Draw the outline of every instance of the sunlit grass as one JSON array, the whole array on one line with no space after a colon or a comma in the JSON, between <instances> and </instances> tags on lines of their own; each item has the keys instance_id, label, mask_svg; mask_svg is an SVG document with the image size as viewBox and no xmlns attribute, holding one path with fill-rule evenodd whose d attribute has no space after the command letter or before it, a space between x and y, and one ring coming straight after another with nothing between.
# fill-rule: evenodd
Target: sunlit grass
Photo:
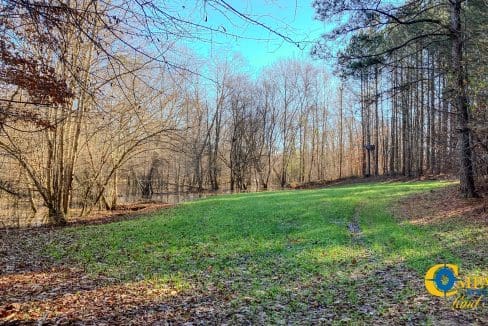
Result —
<instances>
[{"instance_id":1,"label":"sunlit grass","mask_svg":"<svg viewBox=\"0 0 488 326\"><path fill-rule=\"evenodd\" d=\"M173 209L163 211L146 218L94 226L75 227L62 230L62 241L52 243L48 249L49 254L57 258L76 262L92 273L100 273L126 281L145 279L162 280L187 288L194 286L211 286L232 291L238 297L258 304L262 300L290 295L294 288L302 287L300 294L304 295L313 288L312 279L319 277L327 284L342 285L349 289L346 295L350 300L356 300L355 287L350 277L367 277L382 266L400 263L422 275L429 266L444 261L462 264L462 258L454 255L445 242L439 241L439 232L454 241L461 240L453 236L454 230L448 226L415 225L399 221L391 215L389 208L399 197L418 192L429 191L446 186L448 182L379 183L350 185L323 189L225 195L184 203ZM361 232L360 239L354 239L347 227L357 210ZM329 302L331 298L324 293L314 294ZM476 232L465 225L464 234ZM301 309L297 300L290 309Z\"/></svg>"}]
</instances>

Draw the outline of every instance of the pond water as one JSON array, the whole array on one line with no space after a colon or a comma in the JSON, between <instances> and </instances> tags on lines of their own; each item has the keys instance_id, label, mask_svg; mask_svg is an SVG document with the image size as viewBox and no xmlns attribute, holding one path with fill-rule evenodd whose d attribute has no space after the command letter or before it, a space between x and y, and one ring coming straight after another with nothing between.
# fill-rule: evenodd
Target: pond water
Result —
<instances>
[{"instance_id":1,"label":"pond water","mask_svg":"<svg viewBox=\"0 0 488 326\"><path fill-rule=\"evenodd\" d=\"M29 202L19 202L14 205L10 203L0 201L0 229L7 227L41 226L47 222L47 209L40 205L37 212L33 213ZM148 202L161 203L165 203L174 205L179 203L186 202L219 195L235 193L256 192L255 190L243 191L239 192L227 190L221 190L214 192L209 191L199 192L169 192L153 194L150 199L145 199L138 196L119 196L118 201L119 204L134 204ZM72 205L71 213L75 216L82 206ZM94 212L98 212L95 208ZM273 189L269 189L271 192Z\"/></svg>"},{"instance_id":2,"label":"pond water","mask_svg":"<svg viewBox=\"0 0 488 326\"><path fill-rule=\"evenodd\" d=\"M255 192L280 190L281 188L270 187L266 190L261 190L253 188L247 190L239 191L232 191L229 189L224 189L217 191L190 192L171 192L159 193L153 194L151 198L147 200L158 202L173 204L177 204L183 202L195 200L212 196L216 196L220 195L236 193L255 193ZM140 197L134 198L121 197L120 199L124 202L128 202L143 201Z\"/></svg>"},{"instance_id":3,"label":"pond water","mask_svg":"<svg viewBox=\"0 0 488 326\"><path fill-rule=\"evenodd\" d=\"M147 201L164 203L173 204L177 204L183 202L191 201L208 197L213 196L236 193L248 193L261 192L253 189L252 190L242 191L221 190L217 191L190 192L170 192L158 193L154 194L148 199L144 199L140 197L133 197L119 196L119 203L131 203ZM272 191L280 188L275 189L271 188L263 191Z\"/></svg>"},{"instance_id":4,"label":"pond water","mask_svg":"<svg viewBox=\"0 0 488 326\"><path fill-rule=\"evenodd\" d=\"M209 197L210 196L214 196L223 194L231 192L202 192L198 193L166 193L156 194L152 196L151 200L154 201L167 203L172 204L178 204L178 203L190 201Z\"/></svg>"}]
</instances>

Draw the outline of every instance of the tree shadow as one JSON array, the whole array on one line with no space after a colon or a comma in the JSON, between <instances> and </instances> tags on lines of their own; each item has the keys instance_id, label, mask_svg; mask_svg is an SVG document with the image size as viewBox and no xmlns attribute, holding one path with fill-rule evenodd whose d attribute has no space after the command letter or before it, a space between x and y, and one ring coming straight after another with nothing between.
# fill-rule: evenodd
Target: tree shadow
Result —
<instances>
[{"instance_id":1,"label":"tree shadow","mask_svg":"<svg viewBox=\"0 0 488 326\"><path fill-rule=\"evenodd\" d=\"M178 253L177 260L151 262L150 267L159 268L161 264L172 264L154 271L154 275L146 280L138 280L138 275L130 273L130 280L122 280L100 275L88 275L80 269L57 265L48 260L32 266L18 266L0 275L0 317L13 323L32 323L40 321L51 323L130 323L143 324L156 322L177 323L238 323L257 324L276 323L280 321L322 323L345 320L378 321L392 320L401 323L406 320L429 321L429 314L440 320L448 320L463 323L486 317L483 313L471 315L467 312L456 314L447 312L443 301L428 296L423 288L423 274L410 266L427 266L455 257L449 252L463 249L466 243L462 241L446 249L439 246L426 250L419 250L415 236L418 231L428 235L431 229L418 227L415 232L404 232L394 221L364 228L364 244L351 243L346 223L331 223L333 218L348 219L354 210L354 206L366 198L381 195L381 200L390 200L423 187L414 184L394 193L391 185L353 186L347 190L311 192L304 191L273 194L276 200L285 199L280 209L287 213L272 223L252 211L242 213L241 205L227 207L226 213L230 215L240 213L227 225L214 224L204 220L213 199L204 200L198 216L180 223L202 223L193 232L183 227L187 224L180 225L186 233L177 236L165 247L160 246L166 239L164 234L156 233L148 240L148 235L160 221L152 218L142 229L130 222L113 225L120 233L113 235L111 230L89 229L83 235L98 251L115 250L108 243L98 242L107 234L117 238L113 241L123 249L128 240L143 244L141 251ZM11 233L10 244L23 240L33 242L30 247L19 246L17 253L22 260L46 258L35 252L25 254L26 248L44 247L52 242L54 234L46 232L37 235L31 232L28 239L17 238ZM334 197L337 205L311 212L308 207L327 201L327 195ZM137 257L114 261L121 270L131 269ZM257 206L255 199L269 194L249 195L231 197L238 201L246 198ZM247 223L256 223L269 228L266 232L246 228ZM174 272L187 284L183 287L169 281ZM310 229L309 221L322 220L321 226ZM374 218L369 212L365 212L366 219ZM297 200L306 208L296 207ZM364 253L371 248L372 254Z\"/></svg>"}]
</instances>

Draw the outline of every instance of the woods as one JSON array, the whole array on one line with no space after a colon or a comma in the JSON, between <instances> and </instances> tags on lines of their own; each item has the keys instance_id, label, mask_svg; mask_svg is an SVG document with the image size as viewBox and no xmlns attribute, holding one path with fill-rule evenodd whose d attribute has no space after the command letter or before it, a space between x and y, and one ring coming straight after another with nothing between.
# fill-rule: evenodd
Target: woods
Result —
<instances>
[{"instance_id":1,"label":"woods","mask_svg":"<svg viewBox=\"0 0 488 326\"><path fill-rule=\"evenodd\" d=\"M51 223L64 224L68 216L83 216L96 209L115 209L120 201L151 200L154 194L225 189L235 190L264 189L274 186L283 187L295 182L337 178L337 155L331 155L338 146L338 136L332 127L336 122L331 110L336 100L324 70L294 60L277 63L255 80L239 71L226 59L199 69L210 71L211 78L205 77L192 66L187 69L170 69L166 63L150 58L137 50L131 54L111 53L107 43L113 38L116 46L131 52L124 44L125 39L113 33L118 25L110 26L112 8L96 2L79 3L80 8L64 7L60 14L54 6L37 4L34 9L13 2L3 8L8 15L3 27L15 33L17 29L9 22L21 20L30 25L47 24L73 14L78 14L81 9L95 16L81 20L87 24L65 25L59 30L45 30L49 37L68 35L46 50L54 57L48 64L40 61L34 67L44 67L55 73L59 87L66 90L62 93L37 78L45 73L33 70L34 90L26 86L23 77L15 76L5 84L1 142L2 156L2 199L5 217L17 216L22 223L45 215ZM18 51L8 33L3 43L10 41L12 50L6 46L5 53L13 52L20 57L38 53L37 60L45 59L41 44L29 39L42 36L36 31L28 31L22 44L27 54ZM353 149L357 125L353 112L346 112L350 122L349 149ZM16 63L15 71L19 75L27 60ZM351 160L349 170L354 171L356 163ZM95 36L108 38L100 42L94 40ZM18 111L32 116L18 117Z\"/></svg>"},{"instance_id":2,"label":"woods","mask_svg":"<svg viewBox=\"0 0 488 326\"><path fill-rule=\"evenodd\" d=\"M476 197L475 175L480 186L486 184L487 153L486 148L486 133L480 130L486 123L486 92L481 90L486 84L486 76L479 75L486 71L486 56L476 51L477 56L470 55L473 45L485 49L486 37L486 4L481 1L409 1L398 6L362 1L341 2L337 1L315 1L314 5L319 19L324 20L345 16L344 22L315 46L313 53L320 57L337 55L342 75L358 80L360 84L362 139L363 146L366 150L363 156L363 175L378 174L401 174L407 176L419 176L424 174L453 173L459 174L461 182L461 192L467 197ZM351 38L345 50L330 51L330 43L345 37ZM452 161L457 156L457 163Z\"/></svg>"},{"instance_id":3,"label":"woods","mask_svg":"<svg viewBox=\"0 0 488 326\"><path fill-rule=\"evenodd\" d=\"M305 1L167 0L0 0L0 324L17 325L303 325L488 325L488 245L488 0L309 0Z\"/></svg>"},{"instance_id":4,"label":"woods","mask_svg":"<svg viewBox=\"0 0 488 326\"><path fill-rule=\"evenodd\" d=\"M153 199L160 194L209 191L244 191L291 187L302 184L355 176L401 175L409 177L443 174L459 175L464 196L477 197L477 188L485 186L488 173L486 90L486 5L483 1L412 1L396 6L365 1L314 1L316 18L323 21L345 17L314 46L312 55L326 60L314 63L297 59L280 59L255 74L244 71L245 60L237 55L224 53L205 62L184 43L204 40L204 31L239 37L177 16L178 8L151 1L132 6L126 1L20 1L6 0L1 2L1 36L0 175L1 222L5 225L30 223L35 220L62 225L72 216L84 216L98 209L114 210L122 203ZM225 1L209 1L204 4L225 11L280 37L287 43L294 40L238 11ZM338 64L335 76L327 66L333 58ZM344 40L342 48L329 45Z\"/></svg>"}]
</instances>

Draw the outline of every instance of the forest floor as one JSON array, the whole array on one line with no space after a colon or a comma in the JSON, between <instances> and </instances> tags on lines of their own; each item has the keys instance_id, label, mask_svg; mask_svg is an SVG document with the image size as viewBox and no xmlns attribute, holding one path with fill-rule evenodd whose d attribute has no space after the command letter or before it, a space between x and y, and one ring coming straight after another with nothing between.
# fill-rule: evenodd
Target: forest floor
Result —
<instances>
[{"instance_id":1,"label":"forest floor","mask_svg":"<svg viewBox=\"0 0 488 326\"><path fill-rule=\"evenodd\" d=\"M0 324L145 324L149 323L232 324L415 324L488 324L488 303L475 309L459 310L452 308L454 297L434 297L425 290L424 276L428 268L437 263L451 263L460 265L460 275L475 275L487 277L488 204L486 199L466 200L458 198L455 183L447 181L409 181L347 184L320 189L225 195L184 203L134 219L102 224L20 230L0 230Z\"/></svg>"}]
</instances>

